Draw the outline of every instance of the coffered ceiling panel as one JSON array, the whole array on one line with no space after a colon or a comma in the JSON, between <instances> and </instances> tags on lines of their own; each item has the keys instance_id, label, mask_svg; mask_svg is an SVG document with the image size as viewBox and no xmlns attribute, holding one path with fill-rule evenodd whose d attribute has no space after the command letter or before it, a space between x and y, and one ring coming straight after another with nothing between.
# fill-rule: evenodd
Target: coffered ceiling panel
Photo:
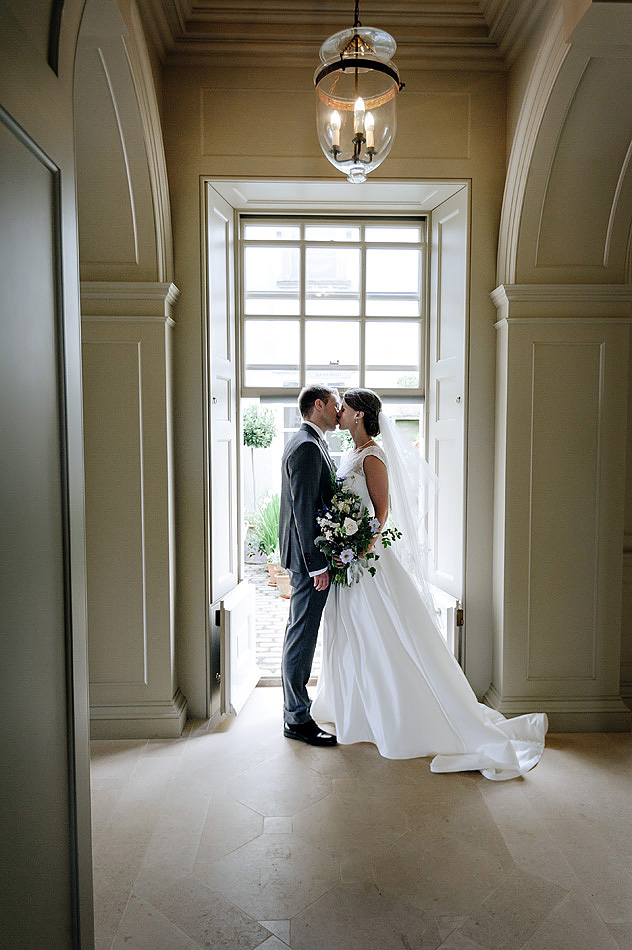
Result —
<instances>
[{"instance_id":1,"label":"coffered ceiling panel","mask_svg":"<svg viewBox=\"0 0 632 950\"><path fill-rule=\"evenodd\" d=\"M170 64L217 63L276 67L317 63L319 46L328 36L353 24L354 0L240 0L139 0L139 6L150 35L163 61ZM363 24L377 26L392 33L398 44L396 62L401 67L503 69L510 63L539 15L551 0L396 0L360 0L360 17Z\"/></svg>"}]
</instances>

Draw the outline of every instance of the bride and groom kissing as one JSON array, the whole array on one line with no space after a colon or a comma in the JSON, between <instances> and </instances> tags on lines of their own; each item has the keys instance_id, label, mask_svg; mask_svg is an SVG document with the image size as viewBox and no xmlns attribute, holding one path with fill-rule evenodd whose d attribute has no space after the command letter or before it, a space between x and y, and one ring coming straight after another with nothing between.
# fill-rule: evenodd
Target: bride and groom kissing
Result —
<instances>
[{"instance_id":1,"label":"bride and groom kissing","mask_svg":"<svg viewBox=\"0 0 632 950\"><path fill-rule=\"evenodd\" d=\"M406 441L383 411L380 397L369 389L348 389L340 401L338 391L323 384L305 387L298 397L302 424L288 442L283 453L279 533L281 562L290 574L292 593L282 655L284 736L321 747L360 742L374 743L383 757L397 759L432 756L431 771L480 770L485 777L496 781L514 778L535 766L542 755L548 720L542 712L507 719L478 700L440 633L421 541L424 515L418 506L434 477L416 449ZM331 503L334 472L383 528L390 510L402 538L380 551L375 570L363 572L349 587L330 585L330 565L317 544L317 512ZM338 427L350 431L354 446L344 454L337 473L324 436ZM323 639L322 669L313 703L307 690L321 618ZM334 724L335 735L321 728L319 722Z\"/></svg>"}]
</instances>

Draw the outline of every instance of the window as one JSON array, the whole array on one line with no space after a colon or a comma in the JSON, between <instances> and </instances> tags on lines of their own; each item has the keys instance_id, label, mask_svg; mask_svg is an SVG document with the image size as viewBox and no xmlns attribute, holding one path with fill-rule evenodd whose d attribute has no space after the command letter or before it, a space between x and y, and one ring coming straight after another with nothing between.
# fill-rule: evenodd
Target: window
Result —
<instances>
[{"instance_id":1,"label":"window","mask_svg":"<svg viewBox=\"0 0 632 950\"><path fill-rule=\"evenodd\" d=\"M265 218L241 217L241 280L242 396L296 395L305 383L323 382L343 390L356 385L374 388L382 395L418 398L424 395L424 378L426 226L425 218L375 219Z\"/></svg>"}]
</instances>

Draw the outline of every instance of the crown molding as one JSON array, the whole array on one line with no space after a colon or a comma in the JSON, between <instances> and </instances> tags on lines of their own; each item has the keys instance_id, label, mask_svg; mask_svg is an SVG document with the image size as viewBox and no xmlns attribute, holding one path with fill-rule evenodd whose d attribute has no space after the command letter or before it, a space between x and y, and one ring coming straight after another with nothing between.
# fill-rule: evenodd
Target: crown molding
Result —
<instances>
[{"instance_id":1,"label":"crown molding","mask_svg":"<svg viewBox=\"0 0 632 950\"><path fill-rule=\"evenodd\" d=\"M351 24L350 16L340 10L339 0L234 0L138 0L139 10L157 52L165 65L198 65L209 64L278 68L279 63L289 66L302 66L318 62L318 51L324 39ZM451 0L440 5L429 0L363 0L361 11L362 23L375 25L394 34L398 46L395 59L399 68L450 68L502 70L507 68L545 8L556 0L535 0L526 4L521 0Z\"/></svg>"},{"instance_id":2,"label":"crown molding","mask_svg":"<svg viewBox=\"0 0 632 950\"><path fill-rule=\"evenodd\" d=\"M557 302L563 301L602 302L632 302L632 285L628 284L501 284L490 295L493 302L498 308L506 303L518 301L534 301Z\"/></svg>"}]
</instances>

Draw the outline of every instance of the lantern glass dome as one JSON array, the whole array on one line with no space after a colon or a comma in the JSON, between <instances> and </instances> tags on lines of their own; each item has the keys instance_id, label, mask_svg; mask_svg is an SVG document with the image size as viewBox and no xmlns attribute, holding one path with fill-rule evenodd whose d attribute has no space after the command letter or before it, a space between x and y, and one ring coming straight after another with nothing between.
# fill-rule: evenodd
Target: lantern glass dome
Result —
<instances>
[{"instance_id":1,"label":"lantern glass dome","mask_svg":"<svg viewBox=\"0 0 632 950\"><path fill-rule=\"evenodd\" d=\"M396 132L396 97L402 86L397 69L391 60L397 46L392 36L381 29L358 26L330 36L323 44L320 51L322 63L315 72L314 80L317 96L317 128L320 145L326 157L337 168L346 173L349 181L362 183L368 173L379 166L390 152Z\"/></svg>"}]
</instances>

